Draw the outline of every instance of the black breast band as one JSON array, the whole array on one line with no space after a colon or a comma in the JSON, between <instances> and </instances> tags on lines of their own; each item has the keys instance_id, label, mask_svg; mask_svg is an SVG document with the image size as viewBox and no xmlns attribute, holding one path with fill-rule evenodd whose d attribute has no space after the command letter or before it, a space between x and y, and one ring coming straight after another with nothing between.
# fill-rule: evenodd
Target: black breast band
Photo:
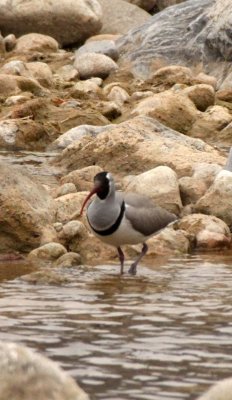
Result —
<instances>
[{"instance_id":1,"label":"black breast band","mask_svg":"<svg viewBox=\"0 0 232 400\"><path fill-rule=\"evenodd\" d=\"M88 221L90 225L92 230L99 235L103 236L107 236L113 234L119 227L121 222L124 215L125 209L125 203L123 200L121 207L120 213L116 221L115 221L113 225L108 228L104 230L97 230L92 227L89 221Z\"/></svg>"}]
</instances>

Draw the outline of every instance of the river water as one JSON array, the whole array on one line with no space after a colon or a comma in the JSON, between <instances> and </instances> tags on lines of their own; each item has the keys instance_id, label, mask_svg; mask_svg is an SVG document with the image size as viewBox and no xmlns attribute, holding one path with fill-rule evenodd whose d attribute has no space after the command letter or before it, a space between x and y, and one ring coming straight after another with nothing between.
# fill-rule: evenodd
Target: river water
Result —
<instances>
[{"instance_id":1,"label":"river water","mask_svg":"<svg viewBox=\"0 0 232 400\"><path fill-rule=\"evenodd\" d=\"M140 266L136 277L118 275L119 266L115 265L101 265L94 267L78 267L60 271L65 283L58 285L33 284L19 277L32 271L32 267L22 261L8 262L0 261L0 339L21 343L39 351L56 361L71 374L90 395L91 399L124 400L169 400L180 399L193 400L213 382L232 375L232 254L228 252L196 255L170 259L158 258ZM0 160L25 168L29 174L50 187L57 187L59 172L46 162L54 157L54 153L24 152L16 152L0 151Z\"/></svg>"},{"instance_id":2,"label":"river water","mask_svg":"<svg viewBox=\"0 0 232 400\"><path fill-rule=\"evenodd\" d=\"M16 276L28 272L23 264L11 263L1 275L0 294L0 340L8 340L24 344L41 352L57 362L69 372L90 395L91 399L126 400L164 400L184 399L193 400L214 381L232 375L232 255L228 253L194 255L166 260L162 259L153 260L149 264L140 266L136 277L118 275L119 266L115 265L101 265L94 267L78 267L59 271L66 278L66 283L59 285L32 284ZM4 271L4 262L0 267Z\"/></svg>"}]
</instances>

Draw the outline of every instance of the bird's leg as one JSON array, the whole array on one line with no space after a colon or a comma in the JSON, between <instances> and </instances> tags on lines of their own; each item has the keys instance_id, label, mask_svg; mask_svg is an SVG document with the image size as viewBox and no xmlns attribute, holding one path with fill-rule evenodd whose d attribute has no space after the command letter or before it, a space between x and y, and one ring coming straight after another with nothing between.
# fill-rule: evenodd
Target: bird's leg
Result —
<instances>
[{"instance_id":1,"label":"bird's leg","mask_svg":"<svg viewBox=\"0 0 232 400\"><path fill-rule=\"evenodd\" d=\"M137 266L140 261L147 252L148 248L147 244L145 243L143 243L143 245L142 250L140 254L136 260L136 261L132 263L130 267L128 272L132 275L136 275Z\"/></svg>"},{"instance_id":2,"label":"bird's leg","mask_svg":"<svg viewBox=\"0 0 232 400\"><path fill-rule=\"evenodd\" d=\"M124 260L125 259L124 254L121 248L122 247L117 247L118 254L121 266L120 272L121 276L123 274Z\"/></svg>"}]
</instances>

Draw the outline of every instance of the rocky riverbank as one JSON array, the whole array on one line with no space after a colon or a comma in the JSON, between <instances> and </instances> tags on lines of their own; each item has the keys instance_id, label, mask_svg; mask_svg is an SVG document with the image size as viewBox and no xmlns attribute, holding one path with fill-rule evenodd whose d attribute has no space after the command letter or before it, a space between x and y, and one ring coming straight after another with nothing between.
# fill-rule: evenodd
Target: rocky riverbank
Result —
<instances>
[{"instance_id":1,"label":"rocky riverbank","mask_svg":"<svg viewBox=\"0 0 232 400\"><path fill-rule=\"evenodd\" d=\"M186 253L195 249L206 250L230 248L232 219L231 192L232 174L230 166L225 169L229 148L232 144L232 91L230 57L230 40L224 27L230 24L225 2L219 0L213 5L207 0L198 3L190 0L167 8L178 1L120 1L123 8L112 14L105 1L81 1L81 8L71 0L58 8L51 2L35 9L36 1L28 7L16 5L13 20L5 1L1 1L0 27L3 35L0 40L0 149L12 153L19 150L53 152L55 156L45 165L54 176L56 184L51 185L23 169L15 167L5 161L0 161L0 251L2 256L15 254L26 257L38 267L78 265L82 263L96 264L104 260L115 260L115 250L101 243L89 233L84 216L80 218L79 213L83 200L91 186L94 175L101 170L111 171L115 176L119 189L147 194L158 204L177 214L180 219L172 228L168 228L149 241L149 257L159 254ZM128 257L139 251L137 246L127 246ZM219 40L214 39L218 31L222 33Z\"/></svg>"}]
</instances>

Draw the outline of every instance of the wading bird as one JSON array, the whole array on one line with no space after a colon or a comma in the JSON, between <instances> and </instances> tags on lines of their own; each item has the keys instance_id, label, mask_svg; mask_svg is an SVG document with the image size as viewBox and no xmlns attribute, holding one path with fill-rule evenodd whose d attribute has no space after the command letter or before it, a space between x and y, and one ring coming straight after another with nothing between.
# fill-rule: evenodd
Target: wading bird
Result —
<instances>
[{"instance_id":1,"label":"wading bird","mask_svg":"<svg viewBox=\"0 0 232 400\"><path fill-rule=\"evenodd\" d=\"M95 194L96 196L87 208L87 218L90 228L96 236L104 242L117 248L121 267L121 274L123 274L124 260L125 258L121 246L128 244L134 244L143 243L142 250L139 256L131 265L129 269L130 274L135 275L138 263L146 253L148 249L146 242L148 238L154 235L171 223L177 220L177 216L158 206L155 206L151 199L135 193L125 193L116 191L113 176L108 172L100 172L94 178L94 183L93 188L84 201L81 211L81 216L88 200Z\"/></svg>"}]
</instances>

